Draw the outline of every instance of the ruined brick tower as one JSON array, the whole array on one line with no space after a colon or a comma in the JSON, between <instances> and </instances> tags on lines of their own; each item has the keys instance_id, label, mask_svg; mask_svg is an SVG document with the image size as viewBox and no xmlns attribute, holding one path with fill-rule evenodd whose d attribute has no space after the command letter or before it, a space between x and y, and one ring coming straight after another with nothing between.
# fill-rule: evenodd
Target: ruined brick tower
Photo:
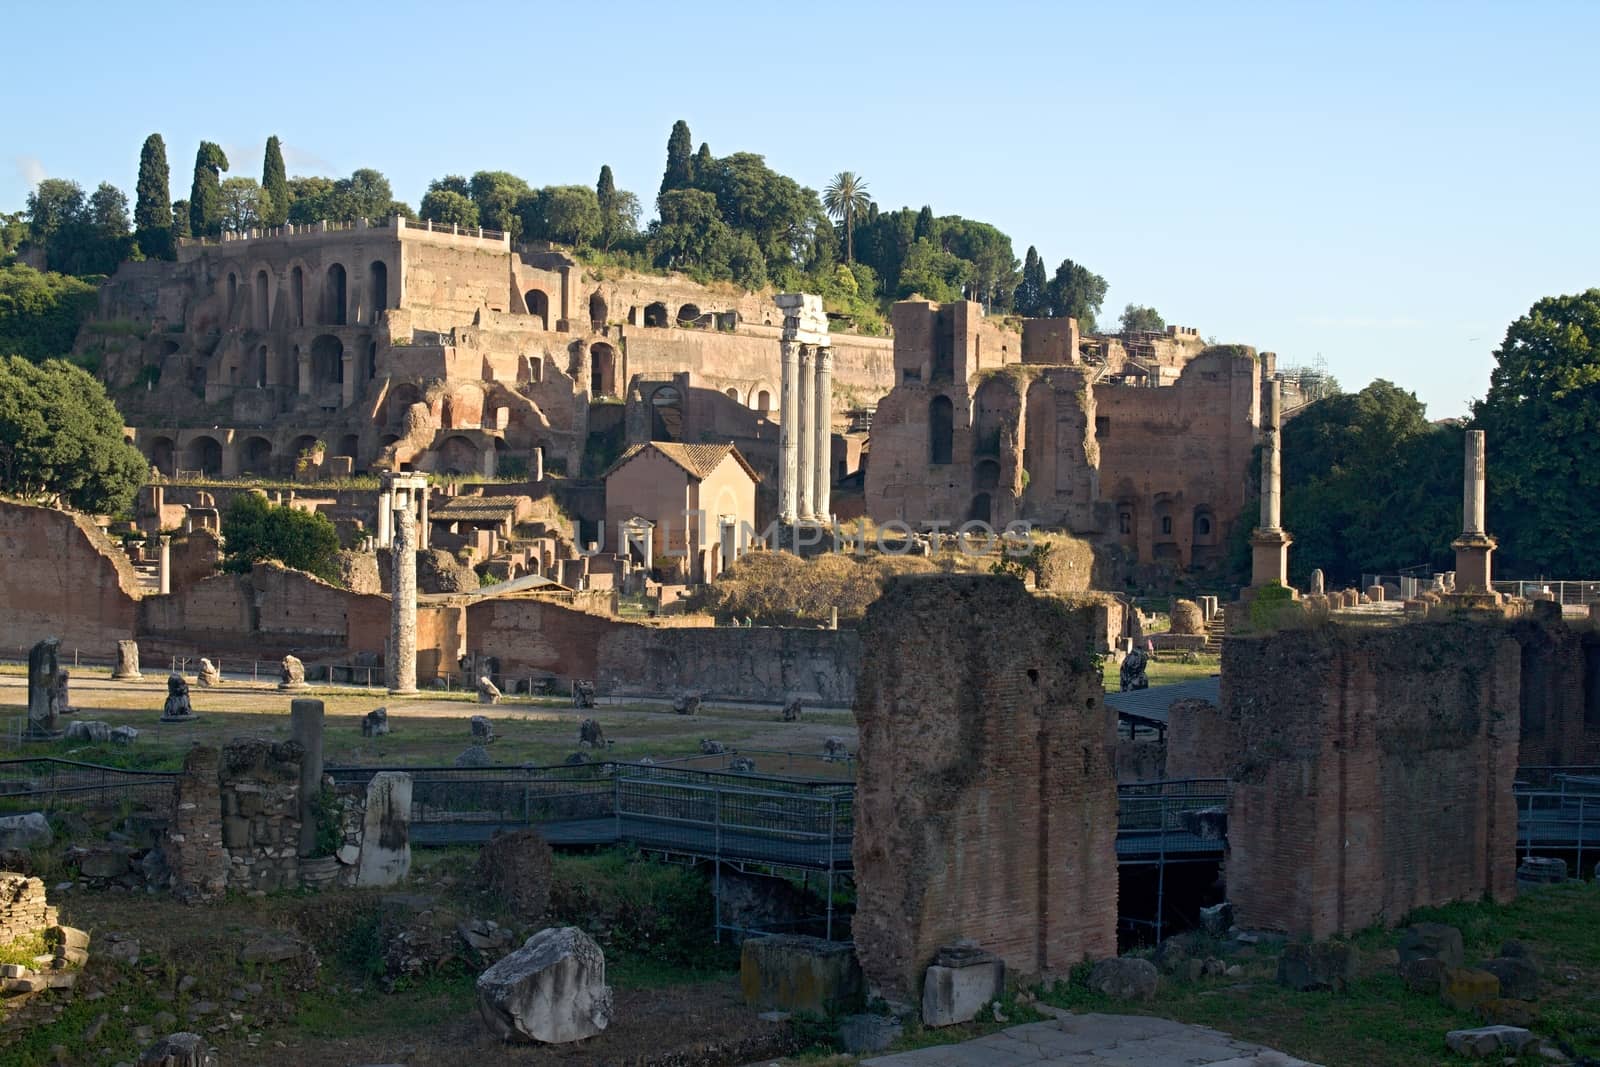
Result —
<instances>
[{"instance_id":1,"label":"ruined brick tower","mask_svg":"<svg viewBox=\"0 0 1600 1067\"><path fill-rule=\"evenodd\" d=\"M896 578L869 610L863 631L863 659L855 711L861 735L855 861L859 901L853 936L867 980L877 994L901 1003L918 1000L923 972L940 946L967 938L1000 956L1021 975L1065 974L1079 960L1114 955L1118 880L1115 850L1116 798L1111 752L1115 723L1106 710L1087 615L1054 598L1032 596L1014 579L984 576L919 576Z\"/></svg>"}]
</instances>

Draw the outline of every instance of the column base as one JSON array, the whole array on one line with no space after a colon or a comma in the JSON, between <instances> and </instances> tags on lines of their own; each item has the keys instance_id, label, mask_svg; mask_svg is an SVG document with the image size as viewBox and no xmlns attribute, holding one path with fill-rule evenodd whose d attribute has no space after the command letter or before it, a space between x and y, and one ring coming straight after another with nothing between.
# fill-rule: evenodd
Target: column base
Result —
<instances>
[{"instance_id":1,"label":"column base","mask_svg":"<svg viewBox=\"0 0 1600 1067\"><path fill-rule=\"evenodd\" d=\"M1455 590L1459 594L1492 594L1492 555L1497 547L1496 539L1481 533L1464 533L1450 546L1455 550L1456 564Z\"/></svg>"},{"instance_id":2,"label":"column base","mask_svg":"<svg viewBox=\"0 0 1600 1067\"><path fill-rule=\"evenodd\" d=\"M1266 529L1256 528L1249 541L1252 547L1252 563L1251 588L1257 588L1276 583L1288 588L1287 570L1288 550L1293 538L1283 529Z\"/></svg>"}]
</instances>

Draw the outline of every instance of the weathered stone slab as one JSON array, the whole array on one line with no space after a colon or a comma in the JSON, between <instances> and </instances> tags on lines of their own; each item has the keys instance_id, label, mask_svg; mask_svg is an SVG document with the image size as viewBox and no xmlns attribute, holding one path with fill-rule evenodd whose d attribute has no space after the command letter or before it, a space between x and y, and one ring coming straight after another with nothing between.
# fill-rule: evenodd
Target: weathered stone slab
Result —
<instances>
[{"instance_id":1,"label":"weathered stone slab","mask_svg":"<svg viewBox=\"0 0 1600 1067\"><path fill-rule=\"evenodd\" d=\"M389 886L403 880L409 872L411 857L409 842L409 823L412 795L412 777L404 772L377 772L368 784L362 839L355 883L359 886Z\"/></svg>"},{"instance_id":2,"label":"weathered stone slab","mask_svg":"<svg viewBox=\"0 0 1600 1067\"><path fill-rule=\"evenodd\" d=\"M941 950L925 974L922 1003L923 1024L932 1027L947 1026L969 1021L977 1017L978 1013L1003 994L1005 985L1005 965L998 957L971 946L953 946Z\"/></svg>"},{"instance_id":3,"label":"weathered stone slab","mask_svg":"<svg viewBox=\"0 0 1600 1067\"><path fill-rule=\"evenodd\" d=\"M759 1008L811 1013L823 1016L858 1008L863 998L862 974L850 944L796 935L779 935L745 939L741 952L740 982L746 1003Z\"/></svg>"},{"instance_id":4,"label":"weathered stone slab","mask_svg":"<svg viewBox=\"0 0 1600 1067\"><path fill-rule=\"evenodd\" d=\"M478 1012L494 1036L509 1042L567 1043L594 1036L604 1030L611 1020L612 995L605 983L605 962L600 948L577 927L550 928L534 935L521 947L485 971L476 981Z\"/></svg>"}]
</instances>

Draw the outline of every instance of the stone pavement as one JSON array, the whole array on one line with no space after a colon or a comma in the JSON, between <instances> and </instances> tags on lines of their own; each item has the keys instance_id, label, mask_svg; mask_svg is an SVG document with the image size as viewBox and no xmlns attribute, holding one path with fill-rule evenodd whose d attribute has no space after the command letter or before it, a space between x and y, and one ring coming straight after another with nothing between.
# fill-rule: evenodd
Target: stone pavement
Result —
<instances>
[{"instance_id":1,"label":"stone pavement","mask_svg":"<svg viewBox=\"0 0 1600 1067\"><path fill-rule=\"evenodd\" d=\"M1056 1019L1012 1027L1002 1032L957 1044L929 1048L864 1060L863 1067L1031 1067L1035 1065L1060 1065L1074 1067L1317 1067L1313 1064L1264 1047L1240 1041L1214 1030L1155 1017L1060 1013Z\"/></svg>"}]
</instances>

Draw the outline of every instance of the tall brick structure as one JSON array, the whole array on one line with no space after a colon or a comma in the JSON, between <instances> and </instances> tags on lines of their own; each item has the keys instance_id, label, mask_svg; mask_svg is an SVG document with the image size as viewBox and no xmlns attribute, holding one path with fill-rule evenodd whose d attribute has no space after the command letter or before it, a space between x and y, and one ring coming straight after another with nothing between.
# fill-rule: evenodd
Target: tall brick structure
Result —
<instances>
[{"instance_id":1,"label":"tall brick structure","mask_svg":"<svg viewBox=\"0 0 1600 1067\"><path fill-rule=\"evenodd\" d=\"M855 852L858 905L853 935L863 969L874 992L899 1003L918 1000L923 972L940 946L970 938L1024 975L1063 974L1080 960L1114 954L1118 879L1115 847L1114 721L1105 708L1099 669L1091 656L1090 616L1058 599L1031 596L1013 579L982 576L928 576L895 578L867 614L855 711L860 733Z\"/></svg>"},{"instance_id":2,"label":"tall brick structure","mask_svg":"<svg viewBox=\"0 0 1600 1067\"><path fill-rule=\"evenodd\" d=\"M1229 823L1228 889L1241 925L1318 938L1349 933L1379 922L1392 924L1417 907L1489 895L1498 901L1514 897L1516 815L1512 786L1518 765L1521 658L1518 643L1498 621L1425 622L1379 629L1332 626L1260 637L1231 637L1224 643L1220 726L1233 734L1236 785Z\"/></svg>"}]
</instances>

